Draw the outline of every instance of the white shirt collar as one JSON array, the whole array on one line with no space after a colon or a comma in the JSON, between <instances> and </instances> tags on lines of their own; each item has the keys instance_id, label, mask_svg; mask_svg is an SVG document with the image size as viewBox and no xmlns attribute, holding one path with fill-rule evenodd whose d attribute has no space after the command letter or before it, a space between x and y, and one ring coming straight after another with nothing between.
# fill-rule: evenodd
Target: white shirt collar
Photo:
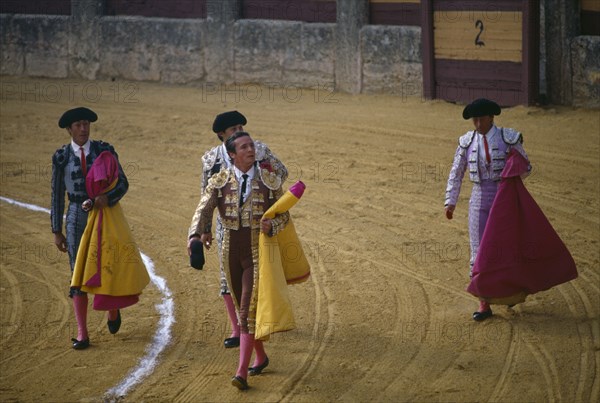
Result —
<instances>
[{"instance_id":1,"label":"white shirt collar","mask_svg":"<svg viewBox=\"0 0 600 403\"><path fill-rule=\"evenodd\" d=\"M488 132L486 133L485 134L486 135L488 140L492 137L493 137L497 130L496 126L493 124ZM477 131L478 135L481 137L483 134Z\"/></svg>"},{"instance_id":2,"label":"white shirt collar","mask_svg":"<svg viewBox=\"0 0 600 403\"><path fill-rule=\"evenodd\" d=\"M78 156L80 155L80 149L83 148L84 150L85 156L88 156L90 152L90 148L91 144L89 138L83 146L81 146L77 145L72 139L71 144L71 146L75 154Z\"/></svg>"},{"instance_id":3,"label":"white shirt collar","mask_svg":"<svg viewBox=\"0 0 600 403\"><path fill-rule=\"evenodd\" d=\"M478 153L478 157L481 164L488 166L486 163L486 157L483 136L484 135L478 132L478 140L479 144L478 149L479 149ZM496 139L494 138L497 131L496 125L492 125L489 131L485 134L489 147L489 152L492 153ZM491 154L490 154L490 158L493 158Z\"/></svg>"},{"instance_id":4,"label":"white shirt collar","mask_svg":"<svg viewBox=\"0 0 600 403\"><path fill-rule=\"evenodd\" d=\"M239 186L239 196L241 200L247 200L250 195L252 191L252 187L251 185L255 172L254 163L251 168L247 172L243 172L233 165L234 172L236 176ZM242 177L244 174L248 176L244 193L242 195L242 189L243 179Z\"/></svg>"},{"instance_id":5,"label":"white shirt collar","mask_svg":"<svg viewBox=\"0 0 600 403\"><path fill-rule=\"evenodd\" d=\"M243 172L235 166L233 164L233 168L236 176L239 182L241 179L243 174L247 174L248 175L248 179L252 180L254 176L255 172L255 168L254 163L251 168L246 172Z\"/></svg>"}]
</instances>

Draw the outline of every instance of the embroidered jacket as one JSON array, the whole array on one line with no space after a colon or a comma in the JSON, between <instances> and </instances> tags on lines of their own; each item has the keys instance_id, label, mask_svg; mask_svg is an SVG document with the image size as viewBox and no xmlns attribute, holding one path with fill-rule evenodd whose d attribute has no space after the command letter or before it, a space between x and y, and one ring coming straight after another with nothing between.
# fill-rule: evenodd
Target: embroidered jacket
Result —
<instances>
[{"instance_id":1,"label":"embroidered jacket","mask_svg":"<svg viewBox=\"0 0 600 403\"><path fill-rule=\"evenodd\" d=\"M225 169L214 175L208 180L208 184L200 199L187 236L200 235L211 231L211 227L213 211L217 208L225 230L237 230L243 227L249 227L254 230L260 230L260 222L264 213L282 194L282 179L267 162L256 166L256 173L251 182L251 194L243 204L239 206L238 182L233 169ZM272 221L272 229L270 235L274 235L284 228L289 219L289 214L285 213L276 217Z\"/></svg>"},{"instance_id":2,"label":"embroidered jacket","mask_svg":"<svg viewBox=\"0 0 600 403\"><path fill-rule=\"evenodd\" d=\"M225 162L229 160L229 156L225 154L222 145L218 145L205 153L202 157L202 173L201 190L203 191L206 187L211 176L219 172L230 165ZM255 160L259 162L267 162L271 165L278 176L281 177L283 183L287 178L288 172L285 166L271 151L267 145L258 140L254 140L255 148Z\"/></svg>"},{"instance_id":3,"label":"embroidered jacket","mask_svg":"<svg viewBox=\"0 0 600 403\"><path fill-rule=\"evenodd\" d=\"M450 205L456 205L465 172L468 167L470 180L474 183L480 183L481 179L478 137L476 131L470 131L459 138L459 144L456 150L446 189L445 206ZM527 159L528 158L522 146L523 139L521 133L509 128L497 128L493 125L492 130L500 130L500 135L495 137L496 141L489 144L490 150L491 163L489 169L489 180L500 181L502 170L504 169L506 157L512 146L518 151ZM529 166L529 173L531 170L531 166Z\"/></svg>"},{"instance_id":4,"label":"embroidered jacket","mask_svg":"<svg viewBox=\"0 0 600 403\"><path fill-rule=\"evenodd\" d=\"M51 222L52 232L62 232L63 224L63 216L65 208L65 191L70 202L79 204L88 199L80 159L74 152L70 143L58 149L54 154L52 158L51 203ZM119 179L116 187L107 193L109 207L112 206L120 200L128 190L128 182L125 174L119 163ZM101 152L106 151L110 151L118 160L118 156L111 144L100 141L90 140L90 151L86 159L86 165L89 170L94 161Z\"/></svg>"}]
</instances>

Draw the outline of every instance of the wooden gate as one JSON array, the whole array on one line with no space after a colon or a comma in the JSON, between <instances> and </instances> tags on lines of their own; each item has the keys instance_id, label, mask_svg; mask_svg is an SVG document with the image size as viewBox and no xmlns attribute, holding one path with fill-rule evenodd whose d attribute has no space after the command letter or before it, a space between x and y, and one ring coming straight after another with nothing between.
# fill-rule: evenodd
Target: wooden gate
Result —
<instances>
[{"instance_id":1,"label":"wooden gate","mask_svg":"<svg viewBox=\"0 0 600 403\"><path fill-rule=\"evenodd\" d=\"M483 97L494 100L503 106L511 106L519 104L529 105L535 102L539 91L539 0L497 0L492 2L476 0L423 0L421 4L423 52L423 91L426 98L437 98L455 102L467 103L477 98Z\"/></svg>"},{"instance_id":2,"label":"wooden gate","mask_svg":"<svg viewBox=\"0 0 600 403\"><path fill-rule=\"evenodd\" d=\"M600 1L596 0L581 0L581 35L600 35Z\"/></svg>"}]
</instances>

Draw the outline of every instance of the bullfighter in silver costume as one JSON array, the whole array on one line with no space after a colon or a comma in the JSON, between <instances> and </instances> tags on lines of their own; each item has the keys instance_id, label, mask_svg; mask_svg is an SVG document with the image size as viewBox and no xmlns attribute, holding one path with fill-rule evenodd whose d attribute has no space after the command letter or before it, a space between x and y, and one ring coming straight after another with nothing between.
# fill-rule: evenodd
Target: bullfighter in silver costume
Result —
<instances>
[{"instance_id":1,"label":"bullfighter in silver costume","mask_svg":"<svg viewBox=\"0 0 600 403\"><path fill-rule=\"evenodd\" d=\"M82 203L89 198L87 195L80 157L75 152L75 146L79 152L79 146L72 142L61 147L53 154L52 161L51 204L51 225L53 233L62 233L63 227L63 215L65 208L65 191L69 202L67 209L65 224L66 230L66 241L71 271L75 263L79 243L87 222L88 212L82 209ZM86 163L88 170L98 155L104 151L109 151L118 158L117 154L112 145L102 141L90 140L87 146L83 146L86 157ZM128 182L121 166L119 166L119 180L115 188L107 193L108 205L112 206L124 196L128 189ZM71 295L78 290L70 290Z\"/></svg>"},{"instance_id":2,"label":"bullfighter in silver costume","mask_svg":"<svg viewBox=\"0 0 600 403\"><path fill-rule=\"evenodd\" d=\"M86 190L85 179L81 157L82 150L85 157L85 172L90 169L95 159L104 151L109 151L118 159L117 153L109 143L89 139L90 122L94 122L98 119L96 114L88 108L79 107L66 111L59 120L59 127L67 129L72 138L71 142L63 146L56 151L52 158L51 205L51 226L56 245L61 252L68 252L71 271L73 271L80 242L87 223L88 212L82 208L82 204L89 198ZM85 324L85 318L87 314L87 294L76 288L70 288L69 296L73 299L76 316L78 320L78 338L72 340L74 349L83 349L89 347L89 341ZM114 189L97 198L99 203L106 203L111 206L118 202L128 190L128 181L119 163L119 177L118 182ZM65 220L66 238L63 234L63 215L65 208L65 191L69 201ZM115 319L109 320L109 327L118 330Z\"/></svg>"},{"instance_id":3,"label":"bullfighter in silver costume","mask_svg":"<svg viewBox=\"0 0 600 403\"><path fill-rule=\"evenodd\" d=\"M522 146L523 139L521 133L509 128L500 128L494 125L492 116L500 114L501 109L495 102L484 99L477 99L467 106L463 112L463 119L472 118L476 129L468 132L459 138L459 143L455 153L453 164L449 176L446 189L445 202L446 216L451 219L458 200L464 174L468 168L469 178L473 183L469 207L470 267L470 276L489 214L490 209L494 200L508 154L512 148L518 151L528 160L527 156ZM488 304L482 301L479 310L473 314L473 318L478 321L484 320L493 314Z\"/></svg>"}]
</instances>

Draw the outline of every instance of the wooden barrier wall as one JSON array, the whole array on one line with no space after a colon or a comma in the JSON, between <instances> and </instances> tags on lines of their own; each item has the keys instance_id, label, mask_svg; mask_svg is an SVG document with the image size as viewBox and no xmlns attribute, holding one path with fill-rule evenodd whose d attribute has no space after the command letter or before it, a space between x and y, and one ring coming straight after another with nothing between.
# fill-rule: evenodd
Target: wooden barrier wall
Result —
<instances>
[{"instance_id":1,"label":"wooden barrier wall","mask_svg":"<svg viewBox=\"0 0 600 403\"><path fill-rule=\"evenodd\" d=\"M421 26L421 0L370 0L369 4L370 24L379 25L396 25Z\"/></svg>"},{"instance_id":2,"label":"wooden barrier wall","mask_svg":"<svg viewBox=\"0 0 600 403\"><path fill-rule=\"evenodd\" d=\"M493 99L505 106L534 103L538 92L539 80L539 2L534 0L499 0L492 3L473 0L454 1L446 0L424 0L423 21L423 31L424 51L423 61L424 95L428 98L441 98L449 101L468 102L480 97Z\"/></svg>"},{"instance_id":3,"label":"wooden barrier wall","mask_svg":"<svg viewBox=\"0 0 600 403\"><path fill-rule=\"evenodd\" d=\"M169 1L159 0L105 0L105 15L129 15L149 17L178 18L206 18L207 12L206 8L208 0L173 0Z\"/></svg>"},{"instance_id":4,"label":"wooden barrier wall","mask_svg":"<svg viewBox=\"0 0 600 403\"><path fill-rule=\"evenodd\" d=\"M2 0L0 3L0 13L31 14L56 15L71 15L71 0L37 0L33 1L15 0Z\"/></svg>"},{"instance_id":5,"label":"wooden barrier wall","mask_svg":"<svg viewBox=\"0 0 600 403\"><path fill-rule=\"evenodd\" d=\"M581 35L593 35L600 36L600 0L581 0Z\"/></svg>"},{"instance_id":6,"label":"wooden barrier wall","mask_svg":"<svg viewBox=\"0 0 600 403\"><path fill-rule=\"evenodd\" d=\"M467 102L478 96L493 98L505 105L530 104L536 101L539 83L539 21L540 1L545 4L546 67L544 71L548 98L557 103L569 103L573 78L569 72L575 59L571 58L571 44L578 35L600 35L600 0L360 0L352 1L324 0L17 0L0 1L0 12L7 21L28 19L10 14L31 14L72 16L77 19L101 18L106 15L199 19L198 24L209 24L213 35L223 35L216 42L224 40L227 36L205 20L209 14L213 20L230 22L241 19L260 19L257 24L268 24L269 20L337 23L338 25L314 25L310 29L327 50L326 66L339 66L342 54L357 59L364 50L354 43L351 48L336 53L335 31L350 27L360 36L362 31L370 39L369 47L381 49L378 38L392 31L394 40L410 41L410 46L401 47L420 50L412 53L415 58L422 60L422 69L411 76L416 77L422 74L424 97ZM586 66L594 61L596 37L586 37L579 38L585 45L582 52ZM24 45L20 38L13 38L8 30L4 30L3 51L12 52ZM338 6L351 9L361 3L359 17L337 22ZM346 77L332 73L336 83L361 81L360 72L353 72ZM386 75L394 75L396 64L403 68L405 59L385 64ZM131 23L141 25L154 28L152 19L141 18ZM128 19L106 19L107 23L127 26ZM175 29L172 39L165 31L160 38L176 41L181 32ZM159 22L172 28L180 21L167 20ZM395 43L381 59L394 52L400 46ZM380 27L372 25L409 25L413 27ZM43 20L37 16L31 19L33 25ZM397 80L407 80L401 74L393 77ZM13 71L26 70L22 63ZM585 74L576 84L588 81ZM413 35L414 27L420 34L419 38ZM46 53L41 58L54 56ZM183 24L196 24L195 20ZM21 35L18 28L14 35ZM270 24L278 27L283 24Z\"/></svg>"},{"instance_id":7,"label":"wooden barrier wall","mask_svg":"<svg viewBox=\"0 0 600 403\"><path fill-rule=\"evenodd\" d=\"M332 23L336 22L336 0L331 0L242 0L242 18L251 19L286 20L290 21L319 22Z\"/></svg>"}]
</instances>

